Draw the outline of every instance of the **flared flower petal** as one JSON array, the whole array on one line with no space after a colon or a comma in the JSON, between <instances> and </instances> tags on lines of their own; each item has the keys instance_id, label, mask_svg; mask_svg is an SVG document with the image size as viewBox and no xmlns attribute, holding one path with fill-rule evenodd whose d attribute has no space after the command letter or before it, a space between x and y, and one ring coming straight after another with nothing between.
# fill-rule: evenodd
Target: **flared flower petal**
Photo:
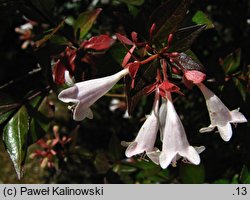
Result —
<instances>
[{"instance_id":1,"label":"flared flower petal","mask_svg":"<svg viewBox=\"0 0 250 200\"><path fill-rule=\"evenodd\" d=\"M232 135L232 130L230 122L231 123L243 123L248 121L240 111L239 113L239 109L234 110L230 111L216 95L203 84L201 83L199 84L197 84L197 85L203 94L205 98L207 107L209 114L211 125L205 128L201 128L200 131L201 133L205 132L209 132L213 130L216 126L218 129L219 133L221 137L224 141L229 141Z\"/></svg>"},{"instance_id":2,"label":"flared flower petal","mask_svg":"<svg viewBox=\"0 0 250 200\"><path fill-rule=\"evenodd\" d=\"M198 153L195 148L189 145L184 128L176 112L171 99L171 95L172 94L168 93L167 98L168 98L167 103L167 112L165 125L163 135L163 143L162 152L160 153L159 160L160 166L164 169L168 167L171 162L176 163L177 159L179 159L179 156L183 157L193 164L198 165L200 162L200 158Z\"/></svg>"},{"instance_id":3,"label":"flared flower petal","mask_svg":"<svg viewBox=\"0 0 250 200\"><path fill-rule=\"evenodd\" d=\"M150 152L155 151L155 150L154 146L159 126L158 112L159 102L159 92L157 89L154 104L151 113L147 118L140 130L136 138L127 148L125 154L127 157L131 157L137 154L141 154L145 151L146 153Z\"/></svg>"},{"instance_id":4,"label":"flared flower petal","mask_svg":"<svg viewBox=\"0 0 250 200\"><path fill-rule=\"evenodd\" d=\"M123 70L113 75L101 78L94 79L77 83L74 86L64 90L58 95L59 100L63 101L63 102L67 103L71 102L76 104L73 115L73 119L77 121L80 121L87 117L88 118L92 119L93 118L93 114L91 110L90 111L90 106L94 103L101 97L105 94L123 77L129 73L128 69L123 69Z\"/></svg>"}]
</instances>

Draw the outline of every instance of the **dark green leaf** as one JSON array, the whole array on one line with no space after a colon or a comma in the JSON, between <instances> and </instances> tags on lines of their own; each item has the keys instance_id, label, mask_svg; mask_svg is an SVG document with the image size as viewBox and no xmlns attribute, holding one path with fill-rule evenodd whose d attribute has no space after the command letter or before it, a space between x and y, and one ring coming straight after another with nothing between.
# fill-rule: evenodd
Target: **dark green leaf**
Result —
<instances>
[{"instance_id":1,"label":"dark green leaf","mask_svg":"<svg viewBox=\"0 0 250 200\"><path fill-rule=\"evenodd\" d=\"M198 165L194 165L190 164L181 163L180 170L180 175L182 182L182 183L187 184L199 184L204 183L205 179L205 170L203 165L202 164Z\"/></svg>"},{"instance_id":2,"label":"dark green leaf","mask_svg":"<svg viewBox=\"0 0 250 200\"><path fill-rule=\"evenodd\" d=\"M213 182L215 184L229 184L230 182L226 179L219 179Z\"/></svg>"},{"instance_id":3,"label":"dark green leaf","mask_svg":"<svg viewBox=\"0 0 250 200\"><path fill-rule=\"evenodd\" d=\"M111 167L107 156L104 152L99 152L96 157L94 163L96 168L99 173L106 173L110 168Z\"/></svg>"},{"instance_id":4,"label":"dark green leaf","mask_svg":"<svg viewBox=\"0 0 250 200\"><path fill-rule=\"evenodd\" d=\"M20 106L19 105L18 103L14 103L16 102L8 96L8 95L1 92L0 93L0 124L1 124L11 116L12 113L13 115L14 109L15 109Z\"/></svg>"},{"instance_id":5,"label":"dark green leaf","mask_svg":"<svg viewBox=\"0 0 250 200\"><path fill-rule=\"evenodd\" d=\"M154 22L156 26L153 39L157 44L167 40L169 34L175 32L184 18L186 14L188 7L190 3L190 0L167 0L167 1L157 8L153 13L150 18L149 24L149 28Z\"/></svg>"},{"instance_id":6,"label":"dark green leaf","mask_svg":"<svg viewBox=\"0 0 250 200\"><path fill-rule=\"evenodd\" d=\"M34 143L45 135L48 131L51 125L51 119L53 115L53 112L50 106L49 105L47 97L43 99L43 100L38 108L38 109L33 108L29 108L29 111L32 117L30 125L30 130L29 135L30 133L29 140L29 144L33 144Z\"/></svg>"},{"instance_id":7,"label":"dark green leaf","mask_svg":"<svg viewBox=\"0 0 250 200\"><path fill-rule=\"evenodd\" d=\"M148 65L142 65L138 70L137 75L135 79L134 87L135 88L131 89L131 79L129 76L125 77L126 87L127 96L128 108L128 112L130 116L133 112L136 106L140 100L143 95L144 95L143 90L145 87L149 85L154 83L156 81L155 79L157 71L157 61L154 61L154 62Z\"/></svg>"},{"instance_id":8,"label":"dark green leaf","mask_svg":"<svg viewBox=\"0 0 250 200\"><path fill-rule=\"evenodd\" d=\"M195 70L203 72L205 72L205 69L203 65L198 62L194 60L189 56L185 53L180 53L180 56L178 57L178 61L181 66L186 70Z\"/></svg>"},{"instance_id":9,"label":"dark green leaf","mask_svg":"<svg viewBox=\"0 0 250 200\"><path fill-rule=\"evenodd\" d=\"M121 146L121 142L115 133L113 133L110 139L109 144L109 151L111 155L114 159L115 161L121 159L122 155L123 155Z\"/></svg>"},{"instance_id":10,"label":"dark green leaf","mask_svg":"<svg viewBox=\"0 0 250 200\"><path fill-rule=\"evenodd\" d=\"M41 45L45 43L52 38L55 33L59 31L59 30L64 24L64 19L58 26L53 29L50 33L46 35L41 39L35 42L35 46L38 47L42 46Z\"/></svg>"},{"instance_id":11,"label":"dark green leaf","mask_svg":"<svg viewBox=\"0 0 250 200\"><path fill-rule=\"evenodd\" d=\"M91 28L96 19L100 13L102 9L101 8L91 11L86 11L80 14L76 21L75 22L74 27L75 37L78 38L78 33L80 39L84 39L83 38L88 32Z\"/></svg>"},{"instance_id":12,"label":"dark green leaf","mask_svg":"<svg viewBox=\"0 0 250 200\"><path fill-rule=\"evenodd\" d=\"M204 29L205 29L206 25L195 25L197 26L193 26L180 29L174 34L173 40L169 50L171 52L183 52L189 49L194 41Z\"/></svg>"},{"instance_id":13,"label":"dark green leaf","mask_svg":"<svg viewBox=\"0 0 250 200\"><path fill-rule=\"evenodd\" d=\"M54 9L55 1L56 0L32 0L32 4L41 10L41 11L46 13Z\"/></svg>"},{"instance_id":14,"label":"dark green leaf","mask_svg":"<svg viewBox=\"0 0 250 200\"><path fill-rule=\"evenodd\" d=\"M124 46L122 45L124 44L118 43L117 43L113 45L112 46L109 51L110 53L117 63L122 64L122 60L123 62L124 57L127 53L128 52Z\"/></svg>"},{"instance_id":15,"label":"dark green leaf","mask_svg":"<svg viewBox=\"0 0 250 200\"><path fill-rule=\"evenodd\" d=\"M250 184L250 172L246 165L244 165L241 171L239 179L240 181L240 183L245 184Z\"/></svg>"},{"instance_id":16,"label":"dark green leaf","mask_svg":"<svg viewBox=\"0 0 250 200\"><path fill-rule=\"evenodd\" d=\"M227 75L229 75L236 72L238 69L240 65L241 57L241 49L237 49L234 53L229 54L225 59L221 59L220 61L221 67L222 65L223 69Z\"/></svg>"},{"instance_id":17,"label":"dark green leaf","mask_svg":"<svg viewBox=\"0 0 250 200\"><path fill-rule=\"evenodd\" d=\"M14 112L13 110L11 111L9 111L3 114L1 114L0 119L0 125L6 121Z\"/></svg>"},{"instance_id":18,"label":"dark green leaf","mask_svg":"<svg viewBox=\"0 0 250 200\"><path fill-rule=\"evenodd\" d=\"M238 182L239 178L239 175L237 174L235 174L232 179L231 184L239 184L239 180Z\"/></svg>"},{"instance_id":19,"label":"dark green leaf","mask_svg":"<svg viewBox=\"0 0 250 200\"><path fill-rule=\"evenodd\" d=\"M26 107L22 106L9 122L7 124L4 129L3 134L3 140L7 149L7 150L14 165L17 175L19 179L22 177L23 173L23 166L24 164L27 151L27 138L29 127L29 118Z\"/></svg>"},{"instance_id":20,"label":"dark green leaf","mask_svg":"<svg viewBox=\"0 0 250 200\"><path fill-rule=\"evenodd\" d=\"M113 168L114 171L120 173L131 173L137 171L137 168L135 167L122 164L118 164L120 165L115 165Z\"/></svg>"},{"instance_id":21,"label":"dark green leaf","mask_svg":"<svg viewBox=\"0 0 250 200\"><path fill-rule=\"evenodd\" d=\"M7 94L0 92L0 116L5 113L9 111L18 107L19 105L19 104L15 102L12 98L7 95Z\"/></svg>"},{"instance_id":22,"label":"dark green leaf","mask_svg":"<svg viewBox=\"0 0 250 200\"><path fill-rule=\"evenodd\" d=\"M207 25L206 28L207 29L214 28L214 25L207 15L202 11L200 10L198 10L195 14L192 19L193 22L199 25L203 24Z\"/></svg>"},{"instance_id":23,"label":"dark green leaf","mask_svg":"<svg viewBox=\"0 0 250 200\"><path fill-rule=\"evenodd\" d=\"M34 0L30 1L27 1L24 3L19 8L24 15L29 19L39 22L46 22L47 19L51 17L49 13L52 13L54 8L55 0ZM23 0L22 2L24 2Z\"/></svg>"},{"instance_id":24,"label":"dark green leaf","mask_svg":"<svg viewBox=\"0 0 250 200\"><path fill-rule=\"evenodd\" d=\"M243 100L246 101L247 90L243 83L240 81L241 80L236 77L234 77L232 78L235 84L235 85L240 93L242 97Z\"/></svg>"},{"instance_id":25,"label":"dark green leaf","mask_svg":"<svg viewBox=\"0 0 250 200\"><path fill-rule=\"evenodd\" d=\"M127 3L125 4L136 6L141 6L144 2L144 0L117 0L120 2Z\"/></svg>"}]
</instances>

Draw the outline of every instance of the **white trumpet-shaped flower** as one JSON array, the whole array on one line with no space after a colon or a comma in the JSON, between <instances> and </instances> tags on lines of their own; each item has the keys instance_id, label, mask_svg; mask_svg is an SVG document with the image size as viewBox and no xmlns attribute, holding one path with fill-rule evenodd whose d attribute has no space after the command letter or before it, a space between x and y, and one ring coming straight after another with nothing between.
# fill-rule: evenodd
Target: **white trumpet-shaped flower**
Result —
<instances>
[{"instance_id":1,"label":"white trumpet-shaped flower","mask_svg":"<svg viewBox=\"0 0 250 200\"><path fill-rule=\"evenodd\" d=\"M205 132L209 132L213 130L216 126L218 129L219 133L221 137L224 141L229 141L232 135L232 128L230 123L243 123L248 121L240 111L239 113L239 109L237 109L230 111L215 94L204 85L205 84L199 83L201 84L197 84L197 85L203 94L205 98L207 107L209 114L211 123L212 124L207 127L199 129L201 133Z\"/></svg>"},{"instance_id":2,"label":"white trumpet-shaped flower","mask_svg":"<svg viewBox=\"0 0 250 200\"><path fill-rule=\"evenodd\" d=\"M163 130L163 142L162 151L159 156L159 163L162 168L167 168L171 162L172 162L174 166L177 160L178 160L180 156L183 157L191 163L197 165L200 163L200 159L199 154L194 147L190 146L188 141L186 135L184 128L180 120L172 102L171 95L168 91L167 96L166 108L167 112Z\"/></svg>"},{"instance_id":3,"label":"white trumpet-shaped flower","mask_svg":"<svg viewBox=\"0 0 250 200\"><path fill-rule=\"evenodd\" d=\"M131 157L138 154L145 152L152 160L155 163L154 158L151 158L150 153L151 152L155 151L154 147L157 134L159 126L158 109L159 111L159 91L157 90L156 92L154 104L151 113L147 118L140 130L136 138L127 148L125 154L127 157Z\"/></svg>"},{"instance_id":4,"label":"white trumpet-shaped flower","mask_svg":"<svg viewBox=\"0 0 250 200\"><path fill-rule=\"evenodd\" d=\"M94 103L101 97L105 94L123 77L129 73L129 70L126 68L117 73L113 75L101 78L94 79L77 83L73 86L69 88L62 91L58 96L59 100L63 101L63 102L67 103L71 102L76 104L73 115L73 119L77 121L80 121L87 117L88 118L92 119L93 118L93 114L90 108L90 106Z\"/></svg>"}]
</instances>

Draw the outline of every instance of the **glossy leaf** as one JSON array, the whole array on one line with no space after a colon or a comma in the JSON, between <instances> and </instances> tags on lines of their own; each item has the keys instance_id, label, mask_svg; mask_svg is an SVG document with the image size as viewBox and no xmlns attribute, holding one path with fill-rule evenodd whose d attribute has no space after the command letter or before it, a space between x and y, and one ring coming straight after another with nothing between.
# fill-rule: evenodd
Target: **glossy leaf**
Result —
<instances>
[{"instance_id":1,"label":"glossy leaf","mask_svg":"<svg viewBox=\"0 0 250 200\"><path fill-rule=\"evenodd\" d=\"M180 29L174 33L173 40L169 50L171 52L183 52L189 49L193 43L194 41L199 35L206 27L206 25L195 25L197 26L193 26Z\"/></svg>"},{"instance_id":2,"label":"glossy leaf","mask_svg":"<svg viewBox=\"0 0 250 200\"><path fill-rule=\"evenodd\" d=\"M190 3L190 0L167 0L167 1L157 8L153 13L150 18L150 22L148 27L152 27L151 26L154 22L156 26L154 33L153 40L157 43L161 42L166 41L168 36L170 33L174 33L180 25L186 14L188 7Z\"/></svg>"},{"instance_id":3,"label":"glossy leaf","mask_svg":"<svg viewBox=\"0 0 250 200\"><path fill-rule=\"evenodd\" d=\"M205 170L203 165L202 164L198 165L187 164L181 163L180 170L180 175L182 182L182 183L187 184L199 184L204 183L205 179Z\"/></svg>"},{"instance_id":4,"label":"glossy leaf","mask_svg":"<svg viewBox=\"0 0 250 200\"><path fill-rule=\"evenodd\" d=\"M80 39L84 39L83 38L88 32L91 28L96 19L102 10L103 9L99 8L98 9L91 11L86 11L80 14L76 21L75 22L74 27L75 37L78 38L78 34Z\"/></svg>"},{"instance_id":5,"label":"glossy leaf","mask_svg":"<svg viewBox=\"0 0 250 200\"><path fill-rule=\"evenodd\" d=\"M229 54L225 59L220 59L220 64L227 75L229 75L236 72L240 66L241 56L241 49L237 49L234 53Z\"/></svg>"},{"instance_id":6,"label":"glossy leaf","mask_svg":"<svg viewBox=\"0 0 250 200\"><path fill-rule=\"evenodd\" d=\"M22 106L9 122L7 124L4 128L3 135L3 140L4 142L11 159L14 165L18 178L21 179L23 174L23 167L25 160L25 159L27 152L27 139L29 127L29 116L27 110L25 106Z\"/></svg>"},{"instance_id":7,"label":"glossy leaf","mask_svg":"<svg viewBox=\"0 0 250 200\"><path fill-rule=\"evenodd\" d=\"M205 24L206 25L206 29L209 29L214 28L214 24L213 23L209 18L203 11L199 10L194 14L194 15L192 19L193 22L199 25Z\"/></svg>"},{"instance_id":8,"label":"glossy leaf","mask_svg":"<svg viewBox=\"0 0 250 200\"><path fill-rule=\"evenodd\" d=\"M88 41L84 42L83 48L84 47L86 49L92 49L98 51L106 50L111 47L114 42L115 42L114 39L113 39L107 35L98 35L100 36L96 36L89 39Z\"/></svg>"}]
</instances>

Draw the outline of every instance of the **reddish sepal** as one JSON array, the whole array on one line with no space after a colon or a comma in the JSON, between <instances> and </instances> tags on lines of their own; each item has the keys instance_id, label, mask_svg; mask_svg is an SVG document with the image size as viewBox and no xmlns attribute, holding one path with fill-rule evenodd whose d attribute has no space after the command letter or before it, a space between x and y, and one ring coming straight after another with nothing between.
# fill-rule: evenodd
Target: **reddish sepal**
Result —
<instances>
[{"instance_id":1,"label":"reddish sepal","mask_svg":"<svg viewBox=\"0 0 250 200\"><path fill-rule=\"evenodd\" d=\"M122 62L122 67L125 67L128 63L133 53L136 46L134 44L129 51L129 53L128 51L124 58Z\"/></svg>"},{"instance_id":2,"label":"reddish sepal","mask_svg":"<svg viewBox=\"0 0 250 200\"><path fill-rule=\"evenodd\" d=\"M130 75L132 79L131 87L134 88L134 81L137 73L140 66L140 63L138 62L132 62L134 63L130 63L126 65L126 68L130 69L129 70Z\"/></svg>"},{"instance_id":3,"label":"reddish sepal","mask_svg":"<svg viewBox=\"0 0 250 200\"><path fill-rule=\"evenodd\" d=\"M184 73L185 78L189 81L194 82L192 83L196 84L200 83L204 81L206 77L206 76L207 75L202 72L195 70L186 70Z\"/></svg>"},{"instance_id":4,"label":"reddish sepal","mask_svg":"<svg viewBox=\"0 0 250 200\"><path fill-rule=\"evenodd\" d=\"M170 81L166 81L162 82L159 86L160 94L162 97L166 97L168 91L169 92L175 92L180 94L183 95L183 93L181 92L179 87L174 84L169 82Z\"/></svg>"}]
</instances>

